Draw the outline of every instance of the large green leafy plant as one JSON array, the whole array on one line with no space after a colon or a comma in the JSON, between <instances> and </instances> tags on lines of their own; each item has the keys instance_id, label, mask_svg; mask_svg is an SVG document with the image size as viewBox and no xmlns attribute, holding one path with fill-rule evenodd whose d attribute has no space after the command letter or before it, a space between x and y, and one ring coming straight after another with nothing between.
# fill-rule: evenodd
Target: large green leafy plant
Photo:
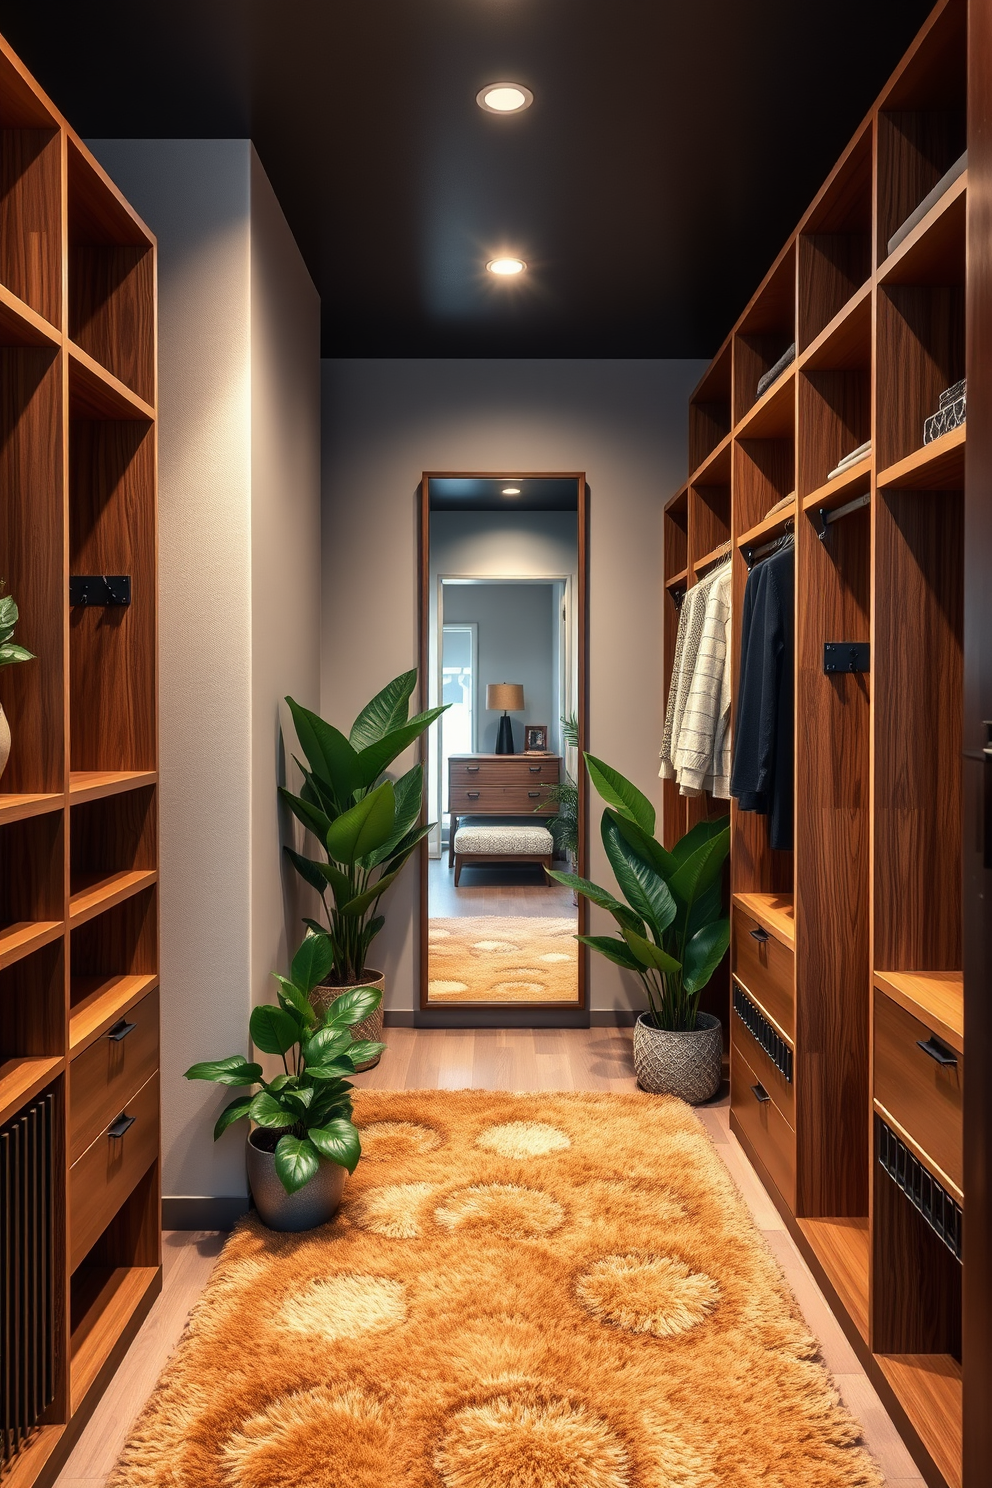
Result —
<instances>
[{"instance_id":1,"label":"large green leafy plant","mask_svg":"<svg viewBox=\"0 0 992 1488\"><path fill-rule=\"evenodd\" d=\"M278 1003L254 1007L248 1029L256 1049L282 1058L283 1072L270 1081L264 1080L262 1067L240 1055L195 1064L184 1073L189 1080L204 1080L235 1087L261 1086L256 1094L239 1096L228 1104L214 1126L215 1141L233 1123L244 1118L280 1134L275 1150L275 1169L288 1194L298 1191L317 1173L321 1157L354 1171L361 1154L359 1133L352 1121L351 1086L345 1076L383 1051L383 1043L354 1040L350 1028L369 1016L379 1005L381 992L365 987L341 994L324 1014L315 1011L309 996L330 970L333 952L327 935L309 934L297 952L288 979L277 975Z\"/></svg>"},{"instance_id":2,"label":"large green leafy plant","mask_svg":"<svg viewBox=\"0 0 992 1488\"><path fill-rule=\"evenodd\" d=\"M612 961L640 976L647 994L650 1022L659 1029L682 1031L695 1029L700 995L723 958L729 944L730 922L723 909L722 867L730 847L727 818L697 823L669 852L654 838L655 810L646 797L620 773L587 753L585 759L593 785L607 804L602 817L602 840L623 899L574 874L553 872L550 876L609 912L618 924L620 936L582 936L578 938Z\"/></svg>"},{"instance_id":3,"label":"large green leafy plant","mask_svg":"<svg viewBox=\"0 0 992 1488\"><path fill-rule=\"evenodd\" d=\"M409 719L409 703L417 682L416 668L392 680L358 715L348 737L316 714L287 698L307 765L297 760L305 780L299 796L282 787L281 793L298 819L319 839L327 861L311 859L286 848L297 871L322 896L333 952L334 984L348 986L363 979L370 944L386 922L377 912L378 902L433 825L419 825L423 795L423 766L419 763L394 782L382 778L388 768L445 709L438 706ZM325 927L309 920L310 927L323 932Z\"/></svg>"},{"instance_id":4,"label":"large green leafy plant","mask_svg":"<svg viewBox=\"0 0 992 1488\"><path fill-rule=\"evenodd\" d=\"M3 593L4 583L0 579L0 667L35 659L34 655L18 644L14 643L12 639L19 616L18 608L12 596Z\"/></svg>"}]
</instances>

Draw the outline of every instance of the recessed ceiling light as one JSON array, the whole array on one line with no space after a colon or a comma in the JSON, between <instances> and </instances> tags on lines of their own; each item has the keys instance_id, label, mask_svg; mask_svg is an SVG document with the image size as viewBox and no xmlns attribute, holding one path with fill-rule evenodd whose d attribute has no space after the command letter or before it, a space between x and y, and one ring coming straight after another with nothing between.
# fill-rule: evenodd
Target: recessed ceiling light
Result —
<instances>
[{"instance_id":1,"label":"recessed ceiling light","mask_svg":"<svg viewBox=\"0 0 992 1488\"><path fill-rule=\"evenodd\" d=\"M477 95L476 100L479 106L486 111L503 114L521 112L533 103L533 93L522 84L502 82L486 85Z\"/></svg>"},{"instance_id":2,"label":"recessed ceiling light","mask_svg":"<svg viewBox=\"0 0 992 1488\"><path fill-rule=\"evenodd\" d=\"M499 276L514 276L523 272L527 266L523 260L513 257L501 257L489 261L486 266L489 272Z\"/></svg>"},{"instance_id":3,"label":"recessed ceiling light","mask_svg":"<svg viewBox=\"0 0 992 1488\"><path fill-rule=\"evenodd\" d=\"M521 488L510 486L502 489L502 495L507 496L518 496Z\"/></svg>"}]
</instances>

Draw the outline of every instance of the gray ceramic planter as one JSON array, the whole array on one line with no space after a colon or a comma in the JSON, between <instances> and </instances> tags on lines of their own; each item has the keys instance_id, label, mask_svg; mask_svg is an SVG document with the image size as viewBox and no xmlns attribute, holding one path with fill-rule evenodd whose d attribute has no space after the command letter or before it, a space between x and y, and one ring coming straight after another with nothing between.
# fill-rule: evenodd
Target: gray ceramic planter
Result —
<instances>
[{"instance_id":1,"label":"gray ceramic planter","mask_svg":"<svg viewBox=\"0 0 992 1488\"><path fill-rule=\"evenodd\" d=\"M275 1170L274 1153L262 1150L253 1141L257 1134L263 1141L270 1134L252 1130L247 1140L247 1168L251 1191L259 1217L269 1229L284 1232L305 1231L326 1223L333 1217L341 1201L346 1173L346 1168L322 1158L317 1174L301 1189L292 1195L287 1193Z\"/></svg>"},{"instance_id":2,"label":"gray ceramic planter","mask_svg":"<svg viewBox=\"0 0 992 1488\"><path fill-rule=\"evenodd\" d=\"M722 1078L722 1027L719 1019L710 1014L698 1013L696 1030L676 1032L656 1029L648 1020L648 1014L640 1014L634 1029L633 1048L636 1077L641 1088L652 1093L671 1094L693 1104L704 1102L718 1093Z\"/></svg>"}]
</instances>

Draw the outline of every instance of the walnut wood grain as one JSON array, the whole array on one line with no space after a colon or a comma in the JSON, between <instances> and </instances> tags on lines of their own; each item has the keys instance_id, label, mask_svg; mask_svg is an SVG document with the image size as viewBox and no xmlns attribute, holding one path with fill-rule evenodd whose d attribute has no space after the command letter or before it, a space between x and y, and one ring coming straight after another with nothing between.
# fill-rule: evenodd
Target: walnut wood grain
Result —
<instances>
[{"instance_id":1,"label":"walnut wood grain","mask_svg":"<svg viewBox=\"0 0 992 1488\"><path fill-rule=\"evenodd\" d=\"M964 989L962 972L953 971L911 972L877 971L873 972L875 987L927 1025L958 1054L964 1054Z\"/></svg>"},{"instance_id":2,"label":"walnut wood grain","mask_svg":"<svg viewBox=\"0 0 992 1488\"><path fill-rule=\"evenodd\" d=\"M798 449L798 493L804 498L827 482L827 477L842 458L850 454L871 436L871 376L867 360L861 370L833 370L805 369L799 374Z\"/></svg>"},{"instance_id":3,"label":"walnut wood grain","mask_svg":"<svg viewBox=\"0 0 992 1488\"><path fill-rule=\"evenodd\" d=\"M0 1061L0 1123L5 1122L11 1115L31 1101L36 1094L52 1082L64 1067L64 1059L60 1057L21 1056Z\"/></svg>"},{"instance_id":4,"label":"walnut wood grain","mask_svg":"<svg viewBox=\"0 0 992 1488\"><path fill-rule=\"evenodd\" d=\"M948 1488L962 1488L963 1379L961 1364L950 1354L879 1354L878 1361ZM974 1478L976 1488L981 1488L981 1478Z\"/></svg>"},{"instance_id":5,"label":"walnut wood grain","mask_svg":"<svg viewBox=\"0 0 992 1488\"><path fill-rule=\"evenodd\" d=\"M927 1156L927 1165L941 1175L945 1173L959 1190L963 1190L963 1118L964 1054L957 1054L955 1064L941 1065L918 1045L931 1043L935 1035L931 1028L881 992L874 997L873 1094Z\"/></svg>"},{"instance_id":6,"label":"walnut wood grain","mask_svg":"<svg viewBox=\"0 0 992 1488\"><path fill-rule=\"evenodd\" d=\"M767 1092L771 1099L760 1101L752 1088L761 1083L743 1048L735 1030L731 1040L731 1109L790 1209L795 1207L796 1154L795 1133L776 1103L771 1091Z\"/></svg>"},{"instance_id":7,"label":"walnut wood grain","mask_svg":"<svg viewBox=\"0 0 992 1488\"><path fill-rule=\"evenodd\" d=\"M141 975L93 976L74 976L71 983L69 1050L71 1058L75 1059L96 1039L101 1037L157 986L159 980L155 974L146 973Z\"/></svg>"},{"instance_id":8,"label":"walnut wood grain","mask_svg":"<svg viewBox=\"0 0 992 1488\"><path fill-rule=\"evenodd\" d=\"M867 1217L800 1218L799 1227L815 1252L818 1259L861 1336L867 1340L869 1327L868 1303L869 1293L869 1227Z\"/></svg>"},{"instance_id":9,"label":"walnut wood grain","mask_svg":"<svg viewBox=\"0 0 992 1488\"><path fill-rule=\"evenodd\" d=\"M879 488L916 489L932 491L942 490L961 491L964 487L967 424L963 424L914 451L894 464L879 471L877 482Z\"/></svg>"},{"instance_id":10,"label":"walnut wood grain","mask_svg":"<svg viewBox=\"0 0 992 1488\"><path fill-rule=\"evenodd\" d=\"M157 1073L125 1103L125 1114L134 1116L135 1122L120 1139L102 1132L70 1168L69 1260L70 1271L75 1270L98 1240L112 1218L157 1158L159 1137L159 1079Z\"/></svg>"},{"instance_id":11,"label":"walnut wood grain","mask_svg":"<svg viewBox=\"0 0 992 1488\"><path fill-rule=\"evenodd\" d=\"M791 1042L795 1037L795 953L735 904L732 919L732 973L753 999Z\"/></svg>"},{"instance_id":12,"label":"walnut wood grain","mask_svg":"<svg viewBox=\"0 0 992 1488\"><path fill-rule=\"evenodd\" d=\"M71 1061L68 1076L69 1120L69 1162L73 1164L155 1073L159 1062L159 995L153 991L128 1009L126 1022L135 1026L123 1039L115 1040L106 1032L94 1040Z\"/></svg>"},{"instance_id":13,"label":"walnut wood grain","mask_svg":"<svg viewBox=\"0 0 992 1488\"><path fill-rule=\"evenodd\" d=\"M65 1047L65 1021L63 994L65 977L64 939L61 935L40 946L36 943L32 952L0 972L0 1059L10 1056L61 1056Z\"/></svg>"},{"instance_id":14,"label":"walnut wood grain","mask_svg":"<svg viewBox=\"0 0 992 1488\"><path fill-rule=\"evenodd\" d=\"M0 281L55 328L61 324L61 141L58 129L4 129L0 130Z\"/></svg>"}]
</instances>

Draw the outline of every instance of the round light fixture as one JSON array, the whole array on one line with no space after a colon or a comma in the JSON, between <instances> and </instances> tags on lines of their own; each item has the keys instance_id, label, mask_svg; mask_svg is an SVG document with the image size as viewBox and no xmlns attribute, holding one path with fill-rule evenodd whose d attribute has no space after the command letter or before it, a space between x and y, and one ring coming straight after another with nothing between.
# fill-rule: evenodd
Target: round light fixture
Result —
<instances>
[{"instance_id":1,"label":"round light fixture","mask_svg":"<svg viewBox=\"0 0 992 1488\"><path fill-rule=\"evenodd\" d=\"M515 276L523 272L527 266L523 260L513 257L499 257L488 262L486 266L488 271L496 275L504 277Z\"/></svg>"},{"instance_id":2,"label":"round light fixture","mask_svg":"<svg viewBox=\"0 0 992 1488\"><path fill-rule=\"evenodd\" d=\"M533 93L522 84L503 82L487 85L478 92L476 99L478 105L485 111L502 114L516 113L525 110L533 103Z\"/></svg>"},{"instance_id":3,"label":"round light fixture","mask_svg":"<svg viewBox=\"0 0 992 1488\"><path fill-rule=\"evenodd\" d=\"M520 495L520 488L511 486L502 489L502 495L504 496L511 497Z\"/></svg>"}]
</instances>

